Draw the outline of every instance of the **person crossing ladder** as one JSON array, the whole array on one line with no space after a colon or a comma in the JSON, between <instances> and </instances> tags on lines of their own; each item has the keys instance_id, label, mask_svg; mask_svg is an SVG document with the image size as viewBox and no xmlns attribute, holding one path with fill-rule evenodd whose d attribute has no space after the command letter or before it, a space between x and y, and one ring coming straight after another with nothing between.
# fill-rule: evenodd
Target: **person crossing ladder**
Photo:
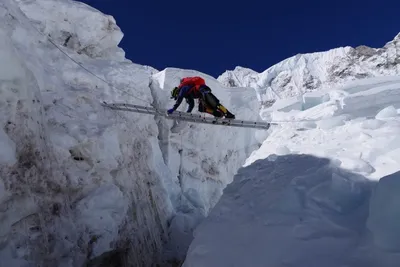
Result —
<instances>
[{"instance_id":1,"label":"person crossing ladder","mask_svg":"<svg viewBox=\"0 0 400 267\"><path fill-rule=\"evenodd\" d=\"M235 119L235 115L230 112L222 105L217 97L212 93L210 88L206 84L204 79L198 76L192 77L185 77L180 80L180 84L172 89L171 94L171 99L177 100L172 109L167 110L168 114L171 114L179 107L185 97L188 107L187 112L191 113L194 107L194 99L198 99L198 111L203 113L207 113L215 116L216 117L223 117L231 119Z\"/></svg>"}]
</instances>

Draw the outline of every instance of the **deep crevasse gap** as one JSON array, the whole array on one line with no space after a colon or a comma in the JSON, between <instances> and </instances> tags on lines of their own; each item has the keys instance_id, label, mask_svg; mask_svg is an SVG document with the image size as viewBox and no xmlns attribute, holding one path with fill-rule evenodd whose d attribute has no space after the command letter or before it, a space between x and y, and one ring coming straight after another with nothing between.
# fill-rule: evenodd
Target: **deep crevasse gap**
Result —
<instances>
[{"instance_id":1,"label":"deep crevasse gap","mask_svg":"<svg viewBox=\"0 0 400 267\"><path fill-rule=\"evenodd\" d=\"M238 166L242 165L247 157L254 148L259 146L254 136L255 130L221 127L217 127L171 120L160 117L158 125L164 129L165 133L160 141L166 156L164 160L174 176L182 193L175 201L176 213L170 224L170 241L167 245L166 254L179 259L183 259L187 248L192 240L192 232L218 200L222 193L222 189L229 183ZM202 75L215 93L227 107L237 111L244 118L257 119L258 114L254 109L258 104L254 91L249 88L240 88L230 91L224 88L214 79L208 76L194 71L169 68L153 75L151 85L156 107L164 109L169 107L174 103L170 99L170 90L179 83L179 77L194 75ZM181 110L187 109L186 103L182 103ZM197 105L193 112L198 114ZM237 142L233 140L243 140L243 142Z\"/></svg>"}]
</instances>

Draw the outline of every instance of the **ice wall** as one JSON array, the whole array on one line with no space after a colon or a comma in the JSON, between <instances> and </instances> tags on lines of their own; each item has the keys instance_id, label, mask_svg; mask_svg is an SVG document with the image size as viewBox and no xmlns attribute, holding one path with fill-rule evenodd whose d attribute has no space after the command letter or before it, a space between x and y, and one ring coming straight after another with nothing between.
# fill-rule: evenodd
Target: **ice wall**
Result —
<instances>
[{"instance_id":1,"label":"ice wall","mask_svg":"<svg viewBox=\"0 0 400 267\"><path fill-rule=\"evenodd\" d=\"M1 23L0 55L2 64L0 73L1 99L1 142L4 146L1 158L1 228L1 265L14 266L24 266L35 263L47 266L76 266L103 258L113 257L138 265L148 265L161 259L163 241L167 239L167 222L173 211L169 193L163 183L164 173L157 169L152 144L157 142L157 126L145 117L134 114L117 114L101 107L98 101L124 99L132 102L139 101L135 95L150 102L151 97L148 93L149 76L153 73L152 69L125 63L119 63L102 53L119 42L121 35L115 27L105 29L111 43L87 53L91 58L83 57L78 46L64 45L59 37L55 37L55 42L71 56L77 58L104 79L118 86L130 84L126 90L116 91L95 77L89 75L78 65L53 46L47 39L33 28L29 21L14 2L6 0L0 3ZM20 5L43 21L39 24L47 27L42 33L51 35L58 31L57 24L68 23L63 19L77 10L77 17L93 18L97 26L108 24L113 20L96 20L102 15L92 9L83 9L70 1L25 2ZM86 35L87 31L71 23L74 27L63 29L78 39L80 44L95 46L101 40ZM42 4L48 8L42 14L36 8ZM125 75L135 81L120 79ZM65 12L62 17L53 10ZM103 57L96 61L92 57Z\"/></svg>"}]
</instances>

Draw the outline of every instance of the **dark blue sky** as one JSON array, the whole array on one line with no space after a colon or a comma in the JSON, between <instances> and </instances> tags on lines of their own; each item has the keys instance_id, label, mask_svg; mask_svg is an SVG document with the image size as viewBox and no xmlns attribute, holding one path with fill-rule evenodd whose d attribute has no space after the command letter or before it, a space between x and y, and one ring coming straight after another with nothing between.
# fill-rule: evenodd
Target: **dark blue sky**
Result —
<instances>
[{"instance_id":1,"label":"dark blue sky","mask_svg":"<svg viewBox=\"0 0 400 267\"><path fill-rule=\"evenodd\" d=\"M347 45L353 46L366 45L373 47L381 47L400 32L400 0L334 0L330 1L320 0L279 0L275 1L261 0L238 0L234 1L220 0L185 1L181 0L162 1L144 0L82 0L86 3L114 17L125 35L120 45L125 50L127 58L138 64L149 65L161 70L167 67L174 67L198 70L216 77L226 70L230 70L237 66L247 67L260 72L274 64L296 54L320 51Z\"/></svg>"}]
</instances>

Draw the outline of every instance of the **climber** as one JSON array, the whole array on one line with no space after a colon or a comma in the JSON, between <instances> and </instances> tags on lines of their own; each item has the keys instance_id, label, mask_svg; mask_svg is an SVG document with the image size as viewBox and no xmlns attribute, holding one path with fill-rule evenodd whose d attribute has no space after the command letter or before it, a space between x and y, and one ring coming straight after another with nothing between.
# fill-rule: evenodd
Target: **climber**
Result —
<instances>
[{"instance_id":1,"label":"climber","mask_svg":"<svg viewBox=\"0 0 400 267\"><path fill-rule=\"evenodd\" d=\"M180 80L180 85L174 88L171 92L171 99L175 99L176 101L175 105L171 109L167 110L168 114L172 114L179 106L184 98L185 98L189 106L187 110L188 113L191 113L194 107L194 99L199 99L198 110L202 112L208 113L213 115L216 117L223 117L231 119L235 119L235 115L228 111L212 93L210 88L206 85L204 79L200 77L196 76L194 77L187 77Z\"/></svg>"}]
</instances>

